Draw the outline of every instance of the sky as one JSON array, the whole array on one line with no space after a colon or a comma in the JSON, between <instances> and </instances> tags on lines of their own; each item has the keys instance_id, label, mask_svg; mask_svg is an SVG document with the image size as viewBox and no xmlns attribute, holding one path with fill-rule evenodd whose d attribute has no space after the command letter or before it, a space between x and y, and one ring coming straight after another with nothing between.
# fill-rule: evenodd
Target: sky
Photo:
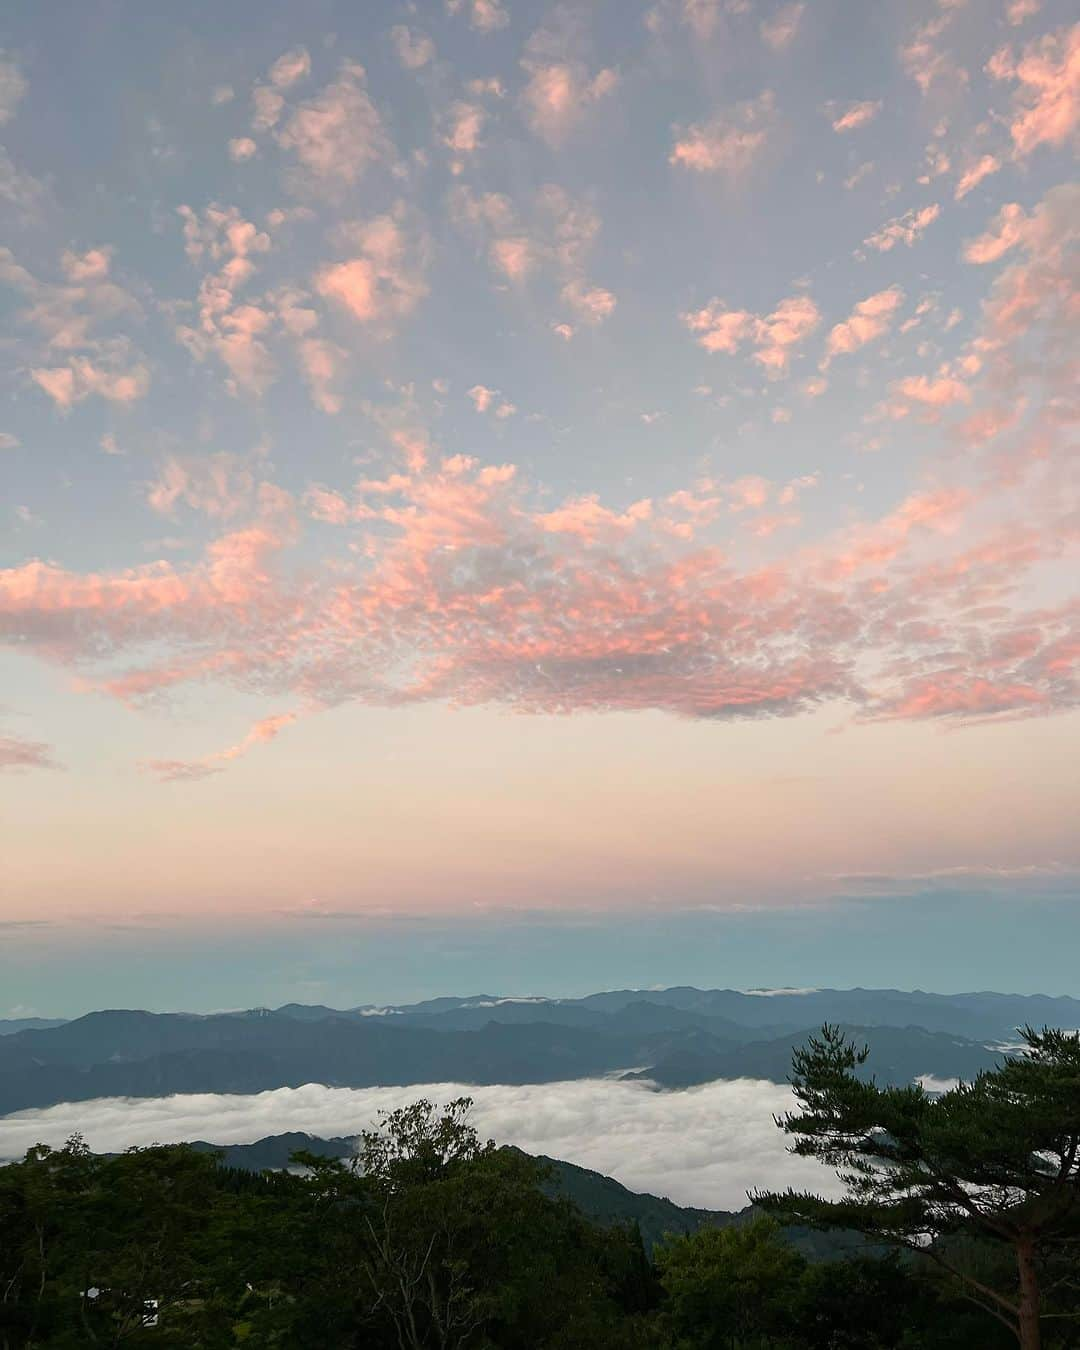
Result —
<instances>
[{"instance_id":1,"label":"sky","mask_svg":"<svg viewBox=\"0 0 1080 1350\"><path fill-rule=\"evenodd\" d=\"M710 0L544 4L516 0L155 6L139 13L88 3L8 6L0 32L0 833L0 1015L72 1014L109 1003L216 1008L297 998L350 1004L454 992L571 993L630 983L898 985L1080 993L1073 952L1080 933L1080 594L1080 490L1075 435L1080 27L1062 0L919 0L901 5Z\"/></svg>"}]
</instances>

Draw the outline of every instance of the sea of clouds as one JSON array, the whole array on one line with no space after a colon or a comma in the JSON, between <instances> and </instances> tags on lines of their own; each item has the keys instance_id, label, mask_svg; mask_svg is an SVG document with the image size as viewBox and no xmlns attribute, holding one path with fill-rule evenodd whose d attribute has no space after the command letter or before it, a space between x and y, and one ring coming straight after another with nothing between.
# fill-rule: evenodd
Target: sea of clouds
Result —
<instances>
[{"instance_id":1,"label":"sea of clouds","mask_svg":"<svg viewBox=\"0 0 1080 1350\"><path fill-rule=\"evenodd\" d=\"M596 1079L543 1084L474 1086L449 1083L354 1089L311 1084L248 1095L189 1094L147 1099L99 1099L22 1112L0 1118L0 1158L12 1159L39 1141L57 1147L77 1131L94 1151L116 1151L127 1147L199 1139L221 1144L252 1142L267 1135L297 1130L320 1136L353 1135L376 1122L379 1113L424 1097L441 1104L460 1095L474 1098L472 1121L482 1136L580 1165L614 1177L631 1189L665 1196L682 1205L731 1210L744 1207L748 1189L796 1187L835 1195L839 1189L832 1172L812 1161L791 1156L773 1118L794 1105L789 1088L759 1080L716 1082L677 1092L658 1091L645 1082Z\"/></svg>"}]
</instances>

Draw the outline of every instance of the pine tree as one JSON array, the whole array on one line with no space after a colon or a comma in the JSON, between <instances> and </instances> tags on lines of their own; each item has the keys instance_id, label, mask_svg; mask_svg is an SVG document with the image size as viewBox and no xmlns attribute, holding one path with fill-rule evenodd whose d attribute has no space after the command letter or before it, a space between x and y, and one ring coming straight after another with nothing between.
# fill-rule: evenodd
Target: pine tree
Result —
<instances>
[{"instance_id":1,"label":"pine tree","mask_svg":"<svg viewBox=\"0 0 1080 1350\"><path fill-rule=\"evenodd\" d=\"M851 1229L914 1251L948 1272L965 1293L1011 1329L1023 1350L1040 1350L1044 1328L1054 1319L1079 1318L1076 1272L1080 1250L1080 1033L1024 1028L1025 1052L937 1097L917 1085L882 1088L856 1075L870 1052L851 1043L837 1028L828 1025L793 1056L792 1086L801 1109L778 1118L777 1124L795 1140L791 1152L834 1166L847 1190L836 1202L797 1192L755 1194L754 1202L791 1222ZM1011 1254L1012 1275L1002 1280L976 1272L961 1257L970 1240Z\"/></svg>"}]
</instances>

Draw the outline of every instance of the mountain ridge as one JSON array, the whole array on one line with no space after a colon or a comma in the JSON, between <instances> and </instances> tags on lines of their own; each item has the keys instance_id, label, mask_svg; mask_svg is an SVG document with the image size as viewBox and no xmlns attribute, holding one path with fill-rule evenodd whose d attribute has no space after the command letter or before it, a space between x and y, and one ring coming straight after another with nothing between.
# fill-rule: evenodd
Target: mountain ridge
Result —
<instances>
[{"instance_id":1,"label":"mountain ridge","mask_svg":"<svg viewBox=\"0 0 1080 1350\"><path fill-rule=\"evenodd\" d=\"M249 1094L313 1082L342 1087L406 1086L438 1082L526 1084L616 1075L646 1081L668 1091L742 1077L787 1083L793 1050L826 1022L839 1025L872 1047L866 1072L885 1082L903 1083L927 1076L937 1080L968 1078L996 1064L1026 1022L1080 1027L1080 1000L1039 995L943 994L885 989L743 991L676 986L667 989L602 991L579 999L492 995L444 996L411 1004L333 1008L318 1003L201 1014L105 1008L68 1021L24 1026L0 1036L0 1114L101 1097L153 1097L198 1092Z\"/></svg>"}]
</instances>

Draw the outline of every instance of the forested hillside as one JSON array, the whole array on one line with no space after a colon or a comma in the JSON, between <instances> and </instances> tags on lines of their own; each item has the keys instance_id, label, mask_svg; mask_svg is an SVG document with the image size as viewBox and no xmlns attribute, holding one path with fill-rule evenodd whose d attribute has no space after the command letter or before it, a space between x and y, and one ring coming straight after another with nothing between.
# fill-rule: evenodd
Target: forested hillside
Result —
<instances>
[{"instance_id":1,"label":"forested hillside","mask_svg":"<svg viewBox=\"0 0 1080 1350\"><path fill-rule=\"evenodd\" d=\"M307 1171L258 1173L221 1164L213 1153L186 1145L157 1147L105 1158L91 1155L75 1140L62 1151L37 1150L21 1163L0 1168L0 1345L5 1350L71 1350L96 1344L222 1350L233 1346L387 1350L434 1347L514 1350L775 1345L810 1350L842 1344L901 1347L915 1326L927 1346L1009 1345L990 1318L972 1311L926 1273L888 1258L808 1262L772 1221L684 1211L655 1197L636 1197L605 1177L480 1144L455 1111L443 1119L423 1107L391 1117L378 1141L364 1142L365 1176L316 1152L298 1155ZM867 1337L854 1343L838 1339L859 1315Z\"/></svg>"}]
</instances>

